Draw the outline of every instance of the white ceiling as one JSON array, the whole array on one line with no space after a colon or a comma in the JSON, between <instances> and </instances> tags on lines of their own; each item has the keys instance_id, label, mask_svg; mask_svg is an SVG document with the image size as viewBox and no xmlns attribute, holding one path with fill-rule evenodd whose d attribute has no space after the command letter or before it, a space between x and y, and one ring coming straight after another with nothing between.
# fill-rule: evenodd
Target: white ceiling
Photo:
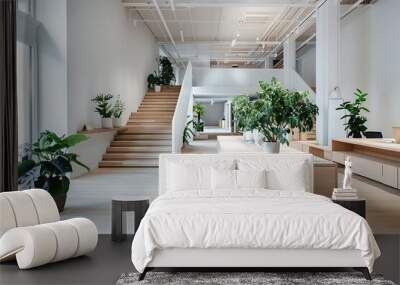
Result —
<instances>
[{"instance_id":1,"label":"white ceiling","mask_svg":"<svg viewBox=\"0 0 400 285\"><path fill-rule=\"evenodd\" d=\"M318 1L314 0L190 0L121 0L124 6L137 12L132 14L132 22L145 22L160 44L165 53L179 62L190 60L208 65L212 62L217 63L242 61L252 65L263 62L268 55L273 55L272 51L298 23L310 13ZM160 12L165 20L165 26L159 13Z\"/></svg>"}]
</instances>

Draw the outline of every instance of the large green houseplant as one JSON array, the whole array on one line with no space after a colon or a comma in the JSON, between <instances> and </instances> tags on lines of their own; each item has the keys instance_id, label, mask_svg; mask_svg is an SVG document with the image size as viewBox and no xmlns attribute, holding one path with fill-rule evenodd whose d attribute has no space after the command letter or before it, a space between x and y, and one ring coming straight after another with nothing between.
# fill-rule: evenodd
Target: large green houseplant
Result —
<instances>
[{"instance_id":1,"label":"large green houseplant","mask_svg":"<svg viewBox=\"0 0 400 285\"><path fill-rule=\"evenodd\" d=\"M233 99L232 104L234 119L238 130L242 131L244 135L244 140L247 142L253 142L253 136L252 131L257 128L258 124L258 120L257 111L254 107L254 102L252 102L248 96L242 95L243 96L238 96Z\"/></svg>"},{"instance_id":2,"label":"large green houseplant","mask_svg":"<svg viewBox=\"0 0 400 285\"><path fill-rule=\"evenodd\" d=\"M46 130L40 134L38 141L31 146L28 154L22 158L18 165L18 170L19 184L24 185L28 187L32 186L47 190L54 199L60 212L64 209L67 193L69 189L70 181L68 175L73 171L71 163L74 163L89 170L87 166L78 160L78 155L69 151L69 148L78 144L83 141L87 140L86 136L82 134L74 134L67 136L64 135L60 137L56 133Z\"/></svg>"},{"instance_id":3,"label":"large green houseplant","mask_svg":"<svg viewBox=\"0 0 400 285\"><path fill-rule=\"evenodd\" d=\"M193 105L193 114L194 112L197 119L197 120L196 124L194 126L196 130L196 131L200 132L204 131L204 122L201 121L201 116L204 115L205 111L205 107L203 104L197 103Z\"/></svg>"},{"instance_id":4,"label":"large green houseplant","mask_svg":"<svg viewBox=\"0 0 400 285\"><path fill-rule=\"evenodd\" d=\"M344 124L346 133L347 133L347 137L361 138L363 133L368 129L365 125L367 118L360 114L364 111L369 113L369 110L362 106L366 99L368 94L359 89L358 88L354 94L356 98L354 102L346 101L339 105L339 107L335 110L344 110L348 113L341 117L341 119L347 119Z\"/></svg>"},{"instance_id":5,"label":"large green houseplant","mask_svg":"<svg viewBox=\"0 0 400 285\"><path fill-rule=\"evenodd\" d=\"M160 70L161 84L164 85L170 85L173 80L175 80L175 77L173 69L172 64L168 58L169 57L160 57L159 61L160 63Z\"/></svg>"},{"instance_id":6,"label":"large green houseplant","mask_svg":"<svg viewBox=\"0 0 400 285\"><path fill-rule=\"evenodd\" d=\"M260 91L257 95L256 99L251 101L247 96L241 96L234 99L234 106L233 108L235 120L239 128L246 131L255 129L261 134L265 151L274 153L279 152L280 144L288 144L288 132L289 128L297 128L301 131L308 131L312 129L318 111L318 107L312 103L307 92L291 91L283 87L279 81L273 78L271 82L260 81Z\"/></svg>"}]
</instances>

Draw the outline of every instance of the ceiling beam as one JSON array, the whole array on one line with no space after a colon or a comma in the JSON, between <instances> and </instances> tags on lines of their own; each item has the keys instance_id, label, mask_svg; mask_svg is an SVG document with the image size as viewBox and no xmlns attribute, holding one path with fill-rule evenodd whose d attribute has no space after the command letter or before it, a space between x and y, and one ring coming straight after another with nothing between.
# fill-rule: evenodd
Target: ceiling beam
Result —
<instances>
[{"instance_id":1,"label":"ceiling beam","mask_svg":"<svg viewBox=\"0 0 400 285\"><path fill-rule=\"evenodd\" d=\"M238 0L217 1L211 0L175 0L174 5L175 9L180 8L196 8L219 7L269 7L273 6L282 7L315 7L315 1L311 0L246 0L248 1ZM145 1L141 2L131 2L128 0L123 0L122 3L125 7L136 7L138 8L155 7L154 3L149 2ZM169 3L158 3L159 8L169 8L171 7Z\"/></svg>"},{"instance_id":2,"label":"ceiling beam","mask_svg":"<svg viewBox=\"0 0 400 285\"><path fill-rule=\"evenodd\" d=\"M218 23L227 24L237 24L239 20L233 20L227 21L221 20L223 21L215 20L198 20L176 19L166 19L164 20L168 23L184 23L205 24L220 24ZM258 21L247 21L249 22L243 21L242 25L259 24L266 24L271 23L274 21L272 20L262 20ZM138 22L153 23L158 23L162 21L158 19L157 19L133 19ZM300 22L300 20L287 20L283 19L278 21L279 22L285 23Z\"/></svg>"},{"instance_id":3,"label":"ceiling beam","mask_svg":"<svg viewBox=\"0 0 400 285\"><path fill-rule=\"evenodd\" d=\"M227 45L231 46L232 41L184 41L186 42L174 43L175 46L177 46L194 45L199 46L210 46ZM280 41L236 41L235 46L242 45L258 45L260 46L264 44L265 45L276 45L280 43ZM157 44L162 45L169 45L172 43L168 42L160 42Z\"/></svg>"}]
</instances>

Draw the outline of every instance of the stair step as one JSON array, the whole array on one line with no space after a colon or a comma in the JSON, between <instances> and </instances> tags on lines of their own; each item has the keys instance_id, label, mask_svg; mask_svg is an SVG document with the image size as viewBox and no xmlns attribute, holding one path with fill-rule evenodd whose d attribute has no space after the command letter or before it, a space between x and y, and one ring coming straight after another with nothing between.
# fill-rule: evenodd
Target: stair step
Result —
<instances>
[{"instance_id":1,"label":"stair step","mask_svg":"<svg viewBox=\"0 0 400 285\"><path fill-rule=\"evenodd\" d=\"M172 139L172 135L170 134L119 134L121 135L117 135L115 138L116 141L121 140L170 140Z\"/></svg>"},{"instance_id":2,"label":"stair step","mask_svg":"<svg viewBox=\"0 0 400 285\"><path fill-rule=\"evenodd\" d=\"M156 101L160 100L165 101L177 101L179 97L178 95L176 96L156 96L152 95L154 96L145 96L143 99L145 102L146 100L151 101Z\"/></svg>"},{"instance_id":3,"label":"stair step","mask_svg":"<svg viewBox=\"0 0 400 285\"><path fill-rule=\"evenodd\" d=\"M167 123L171 124L172 120L172 118L150 118L152 117L146 118L134 118L130 117L128 123L163 123Z\"/></svg>"},{"instance_id":4,"label":"stair step","mask_svg":"<svg viewBox=\"0 0 400 285\"><path fill-rule=\"evenodd\" d=\"M140 112L162 112L164 113L173 115L174 111L174 109L163 109L157 108L159 109L149 108L141 108L137 111Z\"/></svg>"},{"instance_id":5,"label":"stair step","mask_svg":"<svg viewBox=\"0 0 400 285\"><path fill-rule=\"evenodd\" d=\"M160 153L167 153L171 152L171 147L169 146L143 146L123 147L117 147L111 146L107 148L107 153L122 153L141 152Z\"/></svg>"},{"instance_id":6,"label":"stair step","mask_svg":"<svg viewBox=\"0 0 400 285\"><path fill-rule=\"evenodd\" d=\"M103 161L123 160L142 159L158 159L159 157L159 153L107 153L103 155Z\"/></svg>"},{"instance_id":7,"label":"stair step","mask_svg":"<svg viewBox=\"0 0 400 285\"><path fill-rule=\"evenodd\" d=\"M169 146L169 148L172 144L170 140L140 140L136 141L122 140L116 140L111 143L112 148L114 146L118 147L119 146L129 146L127 147L134 146Z\"/></svg>"},{"instance_id":8,"label":"stair step","mask_svg":"<svg viewBox=\"0 0 400 285\"><path fill-rule=\"evenodd\" d=\"M119 132L117 133L120 134L170 134L172 133L171 128L152 128L134 127L130 127L126 129Z\"/></svg>"},{"instance_id":9,"label":"stair step","mask_svg":"<svg viewBox=\"0 0 400 285\"><path fill-rule=\"evenodd\" d=\"M170 95L174 96L179 95L179 92L181 91L169 91L161 92L157 92L149 91L151 92L147 92L145 96L157 96Z\"/></svg>"},{"instance_id":10,"label":"stair step","mask_svg":"<svg viewBox=\"0 0 400 285\"><path fill-rule=\"evenodd\" d=\"M154 128L162 127L160 128L165 127L171 126L171 122L138 122L134 120L127 122L127 127L156 127Z\"/></svg>"},{"instance_id":11,"label":"stair step","mask_svg":"<svg viewBox=\"0 0 400 285\"><path fill-rule=\"evenodd\" d=\"M167 107L168 108L175 109L176 105L174 102L174 104L166 103L141 103L140 108L144 107L146 108L148 107L152 108L156 108L160 107L163 108Z\"/></svg>"},{"instance_id":12,"label":"stair step","mask_svg":"<svg viewBox=\"0 0 400 285\"><path fill-rule=\"evenodd\" d=\"M167 114L164 112L148 112L142 113L144 112L132 112L131 115L131 117L144 117L149 118L147 117L155 118L159 118L163 117L164 118L173 117L173 114Z\"/></svg>"},{"instance_id":13,"label":"stair step","mask_svg":"<svg viewBox=\"0 0 400 285\"><path fill-rule=\"evenodd\" d=\"M115 161L101 161L99 164L99 168L137 168L146 167L157 168L159 164L158 159L135 159L135 160Z\"/></svg>"}]
</instances>

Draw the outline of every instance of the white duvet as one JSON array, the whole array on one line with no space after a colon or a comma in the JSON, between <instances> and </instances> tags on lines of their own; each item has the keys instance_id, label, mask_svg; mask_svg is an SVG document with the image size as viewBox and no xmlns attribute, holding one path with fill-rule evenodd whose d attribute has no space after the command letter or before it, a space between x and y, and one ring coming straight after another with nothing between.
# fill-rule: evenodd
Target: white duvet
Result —
<instances>
[{"instance_id":1,"label":"white duvet","mask_svg":"<svg viewBox=\"0 0 400 285\"><path fill-rule=\"evenodd\" d=\"M279 191L250 189L231 192L208 193L193 191L172 192L162 195L153 202L141 223L134 238L132 246L132 261L137 270L141 273L152 258L155 249L175 248L236 248L311 249L359 249L367 266L371 272L374 261L381 254L366 220L354 213L343 208L324 197L310 193L295 191Z\"/></svg>"}]
</instances>

